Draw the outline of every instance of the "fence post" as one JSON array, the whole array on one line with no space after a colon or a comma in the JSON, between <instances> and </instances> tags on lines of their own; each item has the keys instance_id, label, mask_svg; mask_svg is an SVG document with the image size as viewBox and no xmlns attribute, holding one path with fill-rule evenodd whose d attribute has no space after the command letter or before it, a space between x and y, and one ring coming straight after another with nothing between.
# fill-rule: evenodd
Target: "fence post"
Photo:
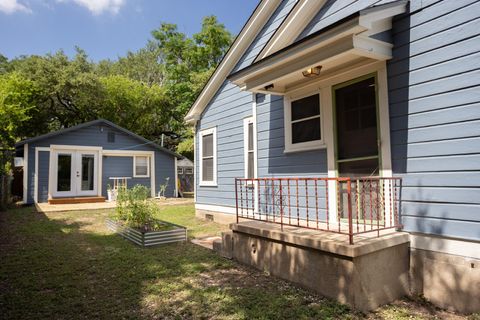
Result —
<instances>
[{"instance_id":1,"label":"fence post","mask_svg":"<svg viewBox=\"0 0 480 320\"><path fill-rule=\"evenodd\" d=\"M238 206L238 193L237 182L237 178L235 178L235 193L236 209L236 221L237 225L239 223Z\"/></svg>"},{"instance_id":2,"label":"fence post","mask_svg":"<svg viewBox=\"0 0 480 320\"><path fill-rule=\"evenodd\" d=\"M353 228L352 213L352 209L351 190L351 181L352 180L348 179L347 184L347 196L348 214L349 234L349 242L352 246L353 242Z\"/></svg>"}]
</instances>

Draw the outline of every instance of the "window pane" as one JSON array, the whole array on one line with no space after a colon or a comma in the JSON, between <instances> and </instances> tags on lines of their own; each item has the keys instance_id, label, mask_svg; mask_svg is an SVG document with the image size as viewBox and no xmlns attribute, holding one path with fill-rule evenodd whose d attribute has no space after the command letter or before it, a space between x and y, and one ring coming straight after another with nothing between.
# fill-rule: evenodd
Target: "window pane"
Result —
<instances>
[{"instance_id":1,"label":"window pane","mask_svg":"<svg viewBox=\"0 0 480 320\"><path fill-rule=\"evenodd\" d=\"M335 90L336 112L337 148L337 153L338 159L348 159L369 156L378 155L378 144L376 103L375 80L373 77Z\"/></svg>"},{"instance_id":2,"label":"window pane","mask_svg":"<svg viewBox=\"0 0 480 320\"><path fill-rule=\"evenodd\" d=\"M213 156L213 134L207 134L209 135L204 135L202 139L203 139L202 144L202 157L209 157Z\"/></svg>"},{"instance_id":3,"label":"window pane","mask_svg":"<svg viewBox=\"0 0 480 320\"><path fill-rule=\"evenodd\" d=\"M366 160L362 160L345 162L339 163L338 168L341 176L355 177L361 176L361 177L378 175L379 171L379 164L378 159L368 159Z\"/></svg>"},{"instance_id":4,"label":"window pane","mask_svg":"<svg viewBox=\"0 0 480 320\"><path fill-rule=\"evenodd\" d=\"M254 152L249 152L248 155L247 172L247 178L254 178Z\"/></svg>"},{"instance_id":5,"label":"window pane","mask_svg":"<svg viewBox=\"0 0 480 320\"><path fill-rule=\"evenodd\" d=\"M205 181L213 181L213 159L211 158L209 159L203 159L202 162L202 180Z\"/></svg>"},{"instance_id":6,"label":"window pane","mask_svg":"<svg viewBox=\"0 0 480 320\"><path fill-rule=\"evenodd\" d=\"M57 191L70 191L71 189L71 155L69 154L59 154L58 156L58 160L57 183Z\"/></svg>"},{"instance_id":7,"label":"window pane","mask_svg":"<svg viewBox=\"0 0 480 320\"><path fill-rule=\"evenodd\" d=\"M292 101L291 106L291 119L292 121L301 119L317 115L321 114L320 113L319 94L317 94L312 96L306 97L298 100Z\"/></svg>"},{"instance_id":8,"label":"window pane","mask_svg":"<svg viewBox=\"0 0 480 320\"><path fill-rule=\"evenodd\" d=\"M140 156L142 157L136 157L135 162L135 175L148 175L148 158L146 157Z\"/></svg>"},{"instance_id":9,"label":"window pane","mask_svg":"<svg viewBox=\"0 0 480 320\"><path fill-rule=\"evenodd\" d=\"M186 168L185 170L185 174L193 174L193 169L191 168Z\"/></svg>"},{"instance_id":10,"label":"window pane","mask_svg":"<svg viewBox=\"0 0 480 320\"><path fill-rule=\"evenodd\" d=\"M93 191L94 189L94 155L82 155L82 157L81 162L82 160L81 190L86 191Z\"/></svg>"},{"instance_id":11,"label":"window pane","mask_svg":"<svg viewBox=\"0 0 480 320\"><path fill-rule=\"evenodd\" d=\"M318 118L302 121L292 124L292 144L311 141L319 140L321 139L320 128L320 119Z\"/></svg>"},{"instance_id":12,"label":"window pane","mask_svg":"<svg viewBox=\"0 0 480 320\"><path fill-rule=\"evenodd\" d=\"M183 168L177 168L177 173L179 174L183 174Z\"/></svg>"},{"instance_id":13,"label":"window pane","mask_svg":"<svg viewBox=\"0 0 480 320\"><path fill-rule=\"evenodd\" d=\"M248 126L248 150L252 150L254 149L253 130L253 123L249 123Z\"/></svg>"}]
</instances>

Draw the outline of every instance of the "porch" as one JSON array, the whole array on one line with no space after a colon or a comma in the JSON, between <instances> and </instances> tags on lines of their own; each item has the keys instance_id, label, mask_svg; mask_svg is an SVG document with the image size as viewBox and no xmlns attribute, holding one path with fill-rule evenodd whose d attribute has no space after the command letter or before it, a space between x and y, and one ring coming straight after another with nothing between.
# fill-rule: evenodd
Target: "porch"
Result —
<instances>
[{"instance_id":1,"label":"porch","mask_svg":"<svg viewBox=\"0 0 480 320\"><path fill-rule=\"evenodd\" d=\"M241 219L253 220L278 224L283 231L285 226L289 226L328 232L347 236L349 244L354 244L355 239L369 238L373 235L380 237L383 231L401 230L400 213L401 178L395 177L345 177L335 178L313 177L283 177L281 178L257 178L253 179L239 178L235 179L236 207L237 224Z\"/></svg>"},{"instance_id":2,"label":"porch","mask_svg":"<svg viewBox=\"0 0 480 320\"><path fill-rule=\"evenodd\" d=\"M274 275L314 290L325 296L332 298L363 311L369 311L409 293L409 234L401 231L400 204L401 178L370 177L354 178L285 177L278 178L235 179L237 222L230 225L231 231L222 235L221 245L217 247L221 254Z\"/></svg>"}]
</instances>

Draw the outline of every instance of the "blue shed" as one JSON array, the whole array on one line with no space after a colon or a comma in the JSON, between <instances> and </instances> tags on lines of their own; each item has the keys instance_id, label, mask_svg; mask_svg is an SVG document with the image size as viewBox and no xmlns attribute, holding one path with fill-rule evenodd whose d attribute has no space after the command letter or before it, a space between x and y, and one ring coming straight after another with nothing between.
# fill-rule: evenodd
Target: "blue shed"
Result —
<instances>
[{"instance_id":1,"label":"blue shed","mask_svg":"<svg viewBox=\"0 0 480 320\"><path fill-rule=\"evenodd\" d=\"M476 0L441 1L437 0L394 1L390 0L261 0L184 119L195 128L195 203L197 215L223 222L261 221L253 235L247 235L247 227L232 225L235 242L233 256L309 286L315 283L308 278L314 269L303 269L304 277L296 266L307 267L302 253L282 261L279 257L299 248L284 239L295 239L294 233L268 239L266 230L277 225L309 229L348 236L350 242L389 229L408 233L409 256L391 267L405 263L411 274L405 276L410 279L409 291L421 293L439 305L469 312L480 310L480 117L480 2ZM273 258L278 258L277 265L290 265L295 274L274 268ZM243 237L248 237L251 248L239 253ZM280 242L284 247L279 248L275 257L268 251Z\"/></svg>"},{"instance_id":2,"label":"blue shed","mask_svg":"<svg viewBox=\"0 0 480 320\"><path fill-rule=\"evenodd\" d=\"M107 196L108 186L112 187L116 183L127 183L127 187L140 184L150 188L152 197L157 196L161 185L168 183L165 193L166 197L176 197L176 162L181 156L109 121L102 119L92 121L21 141L16 144L16 155L23 158L23 202L27 204L46 202L104 201Z\"/></svg>"}]
</instances>

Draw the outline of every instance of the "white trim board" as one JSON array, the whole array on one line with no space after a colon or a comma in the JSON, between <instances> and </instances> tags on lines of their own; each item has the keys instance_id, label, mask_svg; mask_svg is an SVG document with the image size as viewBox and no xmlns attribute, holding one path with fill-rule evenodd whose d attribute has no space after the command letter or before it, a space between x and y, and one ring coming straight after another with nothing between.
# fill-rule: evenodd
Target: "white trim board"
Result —
<instances>
[{"instance_id":1,"label":"white trim board","mask_svg":"<svg viewBox=\"0 0 480 320\"><path fill-rule=\"evenodd\" d=\"M258 61L279 50L293 43L323 6L326 2L326 0L300 0L298 2L274 34L270 39L256 58L254 62Z\"/></svg>"},{"instance_id":2,"label":"white trim board","mask_svg":"<svg viewBox=\"0 0 480 320\"><path fill-rule=\"evenodd\" d=\"M216 212L218 212L230 214L236 214L236 209L235 207L225 206L216 205L202 204L195 204L195 209L211 211Z\"/></svg>"},{"instance_id":3,"label":"white trim board","mask_svg":"<svg viewBox=\"0 0 480 320\"><path fill-rule=\"evenodd\" d=\"M185 117L186 123L193 123L197 121L206 106L220 87L224 83L225 79L230 73L254 40L263 27L279 5L282 0L262 0L251 17L234 42L202 90L200 94Z\"/></svg>"},{"instance_id":4,"label":"white trim board","mask_svg":"<svg viewBox=\"0 0 480 320\"><path fill-rule=\"evenodd\" d=\"M178 168L177 159L175 156L174 163L175 180L175 184L174 193L175 191L174 197L177 198L178 196Z\"/></svg>"},{"instance_id":5,"label":"white trim board","mask_svg":"<svg viewBox=\"0 0 480 320\"><path fill-rule=\"evenodd\" d=\"M419 234L410 234L410 247L416 249L426 250L448 254L466 257L476 259L480 259L480 242L456 239L447 238L438 236L434 236Z\"/></svg>"},{"instance_id":6,"label":"white trim board","mask_svg":"<svg viewBox=\"0 0 480 320\"><path fill-rule=\"evenodd\" d=\"M28 200L28 178L29 174L28 169L28 159L29 161L28 154L28 147L29 147L28 143L24 145L24 157L23 176L23 203L26 204Z\"/></svg>"},{"instance_id":7,"label":"white trim board","mask_svg":"<svg viewBox=\"0 0 480 320\"><path fill-rule=\"evenodd\" d=\"M216 127L212 127L212 128L201 130L199 133L199 175L200 173L199 180L199 186L217 186L217 136L216 131L217 133ZM203 136L213 134L212 142L213 146L213 181L204 181L203 178Z\"/></svg>"}]
</instances>

